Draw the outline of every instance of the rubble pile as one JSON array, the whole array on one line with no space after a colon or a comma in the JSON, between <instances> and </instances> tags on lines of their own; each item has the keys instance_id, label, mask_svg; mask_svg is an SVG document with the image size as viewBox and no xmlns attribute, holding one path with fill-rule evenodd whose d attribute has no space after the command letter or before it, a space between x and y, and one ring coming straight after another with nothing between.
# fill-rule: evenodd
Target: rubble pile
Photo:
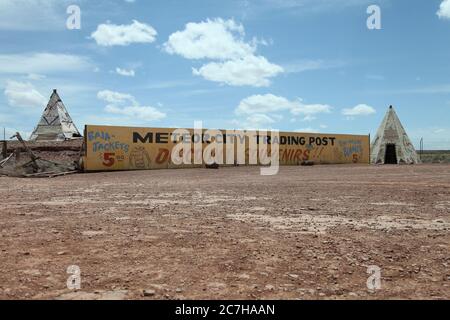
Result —
<instances>
[{"instance_id":1,"label":"rubble pile","mask_svg":"<svg viewBox=\"0 0 450 320\"><path fill-rule=\"evenodd\" d=\"M1 151L0 158L0 176L21 177L28 177L32 178L45 177L55 177L80 172L79 163L80 155L82 144L82 140L63 142L58 142L52 141L46 142L42 141L38 143L22 141L20 134L16 134L17 141L9 141L0 146Z\"/></svg>"}]
</instances>

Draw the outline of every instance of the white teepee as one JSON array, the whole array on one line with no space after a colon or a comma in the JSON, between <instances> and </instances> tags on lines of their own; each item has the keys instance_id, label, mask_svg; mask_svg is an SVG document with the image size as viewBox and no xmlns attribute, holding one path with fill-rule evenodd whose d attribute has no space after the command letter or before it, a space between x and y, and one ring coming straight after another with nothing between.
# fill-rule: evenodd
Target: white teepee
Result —
<instances>
[{"instance_id":1,"label":"white teepee","mask_svg":"<svg viewBox=\"0 0 450 320\"><path fill-rule=\"evenodd\" d=\"M52 94L49 101L37 126L33 132L30 138L31 141L41 140L46 141L61 141L81 138L81 135L73 122L55 88Z\"/></svg>"},{"instance_id":2,"label":"white teepee","mask_svg":"<svg viewBox=\"0 0 450 320\"><path fill-rule=\"evenodd\" d=\"M421 162L414 147L411 142L396 113L393 107L391 105L383 121L371 146L371 163L376 164L416 164Z\"/></svg>"}]
</instances>

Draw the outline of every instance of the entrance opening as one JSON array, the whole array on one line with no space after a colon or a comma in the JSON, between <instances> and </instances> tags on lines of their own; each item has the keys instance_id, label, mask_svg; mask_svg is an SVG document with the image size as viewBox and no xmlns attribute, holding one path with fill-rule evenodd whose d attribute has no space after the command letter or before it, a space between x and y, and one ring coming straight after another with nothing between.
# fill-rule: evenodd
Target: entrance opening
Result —
<instances>
[{"instance_id":1,"label":"entrance opening","mask_svg":"<svg viewBox=\"0 0 450 320\"><path fill-rule=\"evenodd\" d=\"M386 145L385 160L385 164L398 164L396 152L396 145L394 144L388 144Z\"/></svg>"}]
</instances>

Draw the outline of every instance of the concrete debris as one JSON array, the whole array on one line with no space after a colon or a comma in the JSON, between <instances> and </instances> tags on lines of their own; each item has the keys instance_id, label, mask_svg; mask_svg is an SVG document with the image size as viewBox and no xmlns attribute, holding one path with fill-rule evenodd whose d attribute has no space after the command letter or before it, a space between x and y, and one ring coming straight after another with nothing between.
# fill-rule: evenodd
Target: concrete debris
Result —
<instances>
[{"instance_id":1,"label":"concrete debris","mask_svg":"<svg viewBox=\"0 0 450 320\"><path fill-rule=\"evenodd\" d=\"M154 290L149 289L151 290L143 290L143 296L146 297L154 296L156 293L156 291Z\"/></svg>"},{"instance_id":2,"label":"concrete debris","mask_svg":"<svg viewBox=\"0 0 450 320\"><path fill-rule=\"evenodd\" d=\"M51 178L73 174L80 173L79 162L81 146L81 142L25 142L19 132L14 136L19 141L8 141L3 146L2 154L10 154L5 158L0 160L0 176L20 177L31 178Z\"/></svg>"},{"instance_id":3,"label":"concrete debris","mask_svg":"<svg viewBox=\"0 0 450 320\"><path fill-rule=\"evenodd\" d=\"M11 155L7 157L7 158L0 161L0 168L4 168L2 167L12 158L13 154L9 154Z\"/></svg>"}]
</instances>

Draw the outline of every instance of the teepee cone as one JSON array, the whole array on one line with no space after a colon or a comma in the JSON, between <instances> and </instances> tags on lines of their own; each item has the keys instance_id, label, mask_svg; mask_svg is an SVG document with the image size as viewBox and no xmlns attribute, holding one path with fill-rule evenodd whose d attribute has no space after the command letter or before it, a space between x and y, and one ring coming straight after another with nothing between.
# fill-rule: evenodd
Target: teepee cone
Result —
<instances>
[{"instance_id":1,"label":"teepee cone","mask_svg":"<svg viewBox=\"0 0 450 320\"><path fill-rule=\"evenodd\" d=\"M411 142L394 109L392 106L390 106L384 119L376 134L375 138L372 143L371 150L371 163L376 164L416 164L421 162L414 147Z\"/></svg>"},{"instance_id":2,"label":"teepee cone","mask_svg":"<svg viewBox=\"0 0 450 320\"><path fill-rule=\"evenodd\" d=\"M60 97L55 88L37 126L33 132L30 138L31 141L61 141L82 138Z\"/></svg>"}]
</instances>

